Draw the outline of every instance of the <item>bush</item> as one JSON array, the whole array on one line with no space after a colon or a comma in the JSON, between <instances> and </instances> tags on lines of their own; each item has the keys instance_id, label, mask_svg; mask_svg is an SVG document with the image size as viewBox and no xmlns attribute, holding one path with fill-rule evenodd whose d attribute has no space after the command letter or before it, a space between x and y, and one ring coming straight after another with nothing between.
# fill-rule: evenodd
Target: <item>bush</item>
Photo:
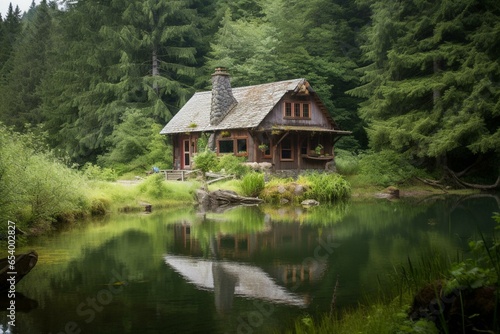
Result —
<instances>
[{"instance_id":1,"label":"bush","mask_svg":"<svg viewBox=\"0 0 500 334\"><path fill-rule=\"evenodd\" d=\"M305 195L310 198L314 199L321 202L332 202L335 200L348 199L351 193L351 187L348 181L346 181L340 174L326 173L318 173L316 172L300 177L299 182L303 179L305 179L305 183L308 185L308 189Z\"/></svg>"},{"instance_id":2,"label":"bush","mask_svg":"<svg viewBox=\"0 0 500 334\"><path fill-rule=\"evenodd\" d=\"M229 154L220 157L219 162L217 168L218 171L223 171L228 174L234 174L238 178L240 178L252 169L248 166L242 164L246 161L246 157L239 157Z\"/></svg>"},{"instance_id":3,"label":"bush","mask_svg":"<svg viewBox=\"0 0 500 334\"><path fill-rule=\"evenodd\" d=\"M243 176L240 186L242 191L243 195L255 197L259 195L265 186L264 174L255 172L251 172Z\"/></svg>"},{"instance_id":4,"label":"bush","mask_svg":"<svg viewBox=\"0 0 500 334\"><path fill-rule=\"evenodd\" d=\"M60 217L68 217L82 215L91 205L85 195L86 186L81 175L74 170L67 167L47 151L35 149L32 143L37 142L37 138L31 133L21 135L10 130L0 124L0 181L0 218L4 221L16 219L19 227L42 227L50 228L50 224Z\"/></svg>"},{"instance_id":5,"label":"bush","mask_svg":"<svg viewBox=\"0 0 500 334\"><path fill-rule=\"evenodd\" d=\"M198 154L194 157L194 165L196 169L200 169L203 173L216 170L216 169L218 165L218 161L216 153L208 149Z\"/></svg>"},{"instance_id":6,"label":"bush","mask_svg":"<svg viewBox=\"0 0 500 334\"><path fill-rule=\"evenodd\" d=\"M335 149L335 163L337 170L337 172L343 175L353 175L358 174L360 169L359 162L359 157L355 153L339 149Z\"/></svg>"},{"instance_id":7,"label":"bush","mask_svg":"<svg viewBox=\"0 0 500 334\"><path fill-rule=\"evenodd\" d=\"M170 192L166 184L164 174L153 174L148 177L144 182L139 185L139 192L146 194L152 198L157 199L166 198Z\"/></svg>"},{"instance_id":8,"label":"bush","mask_svg":"<svg viewBox=\"0 0 500 334\"><path fill-rule=\"evenodd\" d=\"M383 151L360 155L360 171L362 179L366 182L374 185L387 186L402 183L411 178L417 176L418 170L409 163L404 157L404 156L394 151L388 150L383 150Z\"/></svg>"},{"instance_id":9,"label":"bush","mask_svg":"<svg viewBox=\"0 0 500 334\"><path fill-rule=\"evenodd\" d=\"M83 175L90 180L109 181L116 181L118 177L118 175L115 171L114 169L108 168L101 168L100 166L92 164L93 163L88 162L83 166L82 171Z\"/></svg>"}]
</instances>

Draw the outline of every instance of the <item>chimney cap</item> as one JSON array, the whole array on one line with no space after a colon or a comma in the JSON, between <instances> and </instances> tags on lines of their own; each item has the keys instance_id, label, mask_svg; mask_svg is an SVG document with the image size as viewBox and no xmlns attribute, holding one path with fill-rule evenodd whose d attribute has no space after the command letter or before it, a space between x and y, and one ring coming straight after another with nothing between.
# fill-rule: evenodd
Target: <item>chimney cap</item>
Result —
<instances>
[{"instance_id":1,"label":"chimney cap","mask_svg":"<svg viewBox=\"0 0 500 334\"><path fill-rule=\"evenodd\" d=\"M215 72L211 75L213 76L218 75L222 75L229 76L229 74L226 67L219 66L215 68Z\"/></svg>"}]
</instances>

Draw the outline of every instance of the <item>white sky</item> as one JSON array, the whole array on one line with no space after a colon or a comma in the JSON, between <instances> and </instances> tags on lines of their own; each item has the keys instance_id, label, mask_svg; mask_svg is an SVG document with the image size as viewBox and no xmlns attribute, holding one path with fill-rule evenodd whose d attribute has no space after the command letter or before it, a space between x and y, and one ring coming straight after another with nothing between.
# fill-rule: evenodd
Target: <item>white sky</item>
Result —
<instances>
[{"instance_id":1,"label":"white sky","mask_svg":"<svg viewBox=\"0 0 500 334\"><path fill-rule=\"evenodd\" d=\"M3 19L5 19L9 7L9 3L12 3L14 10L16 6L16 5L20 7L21 13L28 11L29 8L32 2L32 0L0 0L0 12ZM38 4L40 3L40 0L35 0L35 3Z\"/></svg>"}]
</instances>

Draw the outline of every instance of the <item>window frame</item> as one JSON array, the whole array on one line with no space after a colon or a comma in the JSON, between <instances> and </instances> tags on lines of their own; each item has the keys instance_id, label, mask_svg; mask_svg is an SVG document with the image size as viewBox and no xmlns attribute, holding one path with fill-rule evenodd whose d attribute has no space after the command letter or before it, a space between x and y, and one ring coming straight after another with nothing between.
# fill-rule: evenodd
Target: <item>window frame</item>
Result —
<instances>
[{"instance_id":1,"label":"window frame","mask_svg":"<svg viewBox=\"0 0 500 334\"><path fill-rule=\"evenodd\" d=\"M293 161L295 160L294 153L294 143L292 138L285 138L281 141L280 146L279 152L280 156L280 161ZM283 145L285 142L285 141L289 142L290 146L289 150L288 148L285 150L290 151L290 158L283 158L283 152L284 150Z\"/></svg>"},{"instance_id":2,"label":"window frame","mask_svg":"<svg viewBox=\"0 0 500 334\"><path fill-rule=\"evenodd\" d=\"M229 154L233 153L234 155L235 147L235 142L233 138L222 138L217 140L217 153L220 154ZM231 142L232 144L232 152L226 151L228 152L221 152L221 145L220 147L221 142Z\"/></svg>"},{"instance_id":3,"label":"window frame","mask_svg":"<svg viewBox=\"0 0 500 334\"><path fill-rule=\"evenodd\" d=\"M262 157L265 158L272 158L272 144L270 139L268 138L263 138L265 139L261 143L267 145L267 147L266 151L262 152Z\"/></svg>"},{"instance_id":4,"label":"window frame","mask_svg":"<svg viewBox=\"0 0 500 334\"><path fill-rule=\"evenodd\" d=\"M217 153L218 155L225 154L232 154L236 156L247 156L248 154L248 137L246 136L240 136L236 137L224 137L217 139ZM232 142L232 148L233 148L232 152L221 152L220 149L220 144L221 140L223 142ZM247 149L246 151L240 151L242 152L241 154L238 150L238 141L242 141L240 140L245 140L245 145Z\"/></svg>"},{"instance_id":5,"label":"window frame","mask_svg":"<svg viewBox=\"0 0 500 334\"><path fill-rule=\"evenodd\" d=\"M296 119L311 120L311 111L312 109L310 100L306 102L304 101L299 101L285 100L283 103L283 119ZM306 111L306 115L304 115L304 108L305 104L307 106Z\"/></svg>"}]
</instances>

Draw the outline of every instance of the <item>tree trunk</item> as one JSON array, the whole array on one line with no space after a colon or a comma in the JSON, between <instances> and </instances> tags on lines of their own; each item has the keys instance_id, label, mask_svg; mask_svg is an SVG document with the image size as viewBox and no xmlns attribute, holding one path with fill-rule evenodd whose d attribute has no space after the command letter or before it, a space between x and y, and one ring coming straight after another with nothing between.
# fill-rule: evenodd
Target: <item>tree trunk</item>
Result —
<instances>
[{"instance_id":1,"label":"tree trunk","mask_svg":"<svg viewBox=\"0 0 500 334\"><path fill-rule=\"evenodd\" d=\"M152 52L152 75L153 79L158 76L160 75L159 68L159 61L156 48L154 48ZM158 84L156 80L154 80L153 83L153 88L157 95L159 95L159 88Z\"/></svg>"}]
</instances>

